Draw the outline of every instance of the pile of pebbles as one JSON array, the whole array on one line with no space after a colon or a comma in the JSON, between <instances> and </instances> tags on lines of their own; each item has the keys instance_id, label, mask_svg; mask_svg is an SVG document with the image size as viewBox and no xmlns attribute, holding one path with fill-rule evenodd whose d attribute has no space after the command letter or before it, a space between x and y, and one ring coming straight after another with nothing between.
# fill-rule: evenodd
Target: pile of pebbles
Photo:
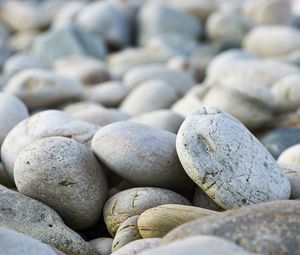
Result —
<instances>
[{"instance_id":1,"label":"pile of pebbles","mask_svg":"<svg viewBox=\"0 0 300 255\"><path fill-rule=\"evenodd\" d=\"M78 0L2 0L0 7L0 255L198 255L203 254L238 255L300 255L300 115L300 0L294 0Z\"/></svg>"}]
</instances>

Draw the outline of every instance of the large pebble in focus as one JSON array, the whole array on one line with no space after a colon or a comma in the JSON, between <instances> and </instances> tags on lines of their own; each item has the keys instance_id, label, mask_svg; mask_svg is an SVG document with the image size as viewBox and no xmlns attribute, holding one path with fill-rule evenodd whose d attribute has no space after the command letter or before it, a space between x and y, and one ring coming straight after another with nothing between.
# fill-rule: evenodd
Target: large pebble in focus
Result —
<instances>
[{"instance_id":1,"label":"large pebble in focus","mask_svg":"<svg viewBox=\"0 0 300 255\"><path fill-rule=\"evenodd\" d=\"M107 196L107 187L106 178L99 163L91 151L83 145L72 139L61 137L51 137L39 140L26 147L19 155L15 163L14 170L14 176L17 188L21 192L46 204L57 211L69 226L76 229L88 228L97 222L100 218L102 209Z\"/></svg>"},{"instance_id":2,"label":"large pebble in focus","mask_svg":"<svg viewBox=\"0 0 300 255\"><path fill-rule=\"evenodd\" d=\"M275 200L288 199L290 195L291 189L288 179L282 172L271 155L259 141L235 118L214 108L199 108L186 118L178 132L176 146L179 158L186 172L194 182L210 196L217 204L226 209Z\"/></svg>"},{"instance_id":3,"label":"large pebble in focus","mask_svg":"<svg viewBox=\"0 0 300 255\"><path fill-rule=\"evenodd\" d=\"M139 186L147 186L167 188L177 191L181 191L188 185L192 183L189 179L181 165L177 155L175 146L176 140L176 135L170 132L139 123L128 121L123 121L110 124L100 129L94 137L92 141L92 149L100 160L110 169L118 175L129 182Z\"/></svg>"},{"instance_id":4,"label":"large pebble in focus","mask_svg":"<svg viewBox=\"0 0 300 255\"><path fill-rule=\"evenodd\" d=\"M13 180L13 169L16 158L23 149L30 144L40 139L55 136L61 136L74 139L80 143L88 146L94 134L98 131L99 127L87 122L79 120L64 112L56 110L47 110L36 114L24 120L12 129L6 137L2 145L1 152L1 159L5 170Z\"/></svg>"}]
</instances>

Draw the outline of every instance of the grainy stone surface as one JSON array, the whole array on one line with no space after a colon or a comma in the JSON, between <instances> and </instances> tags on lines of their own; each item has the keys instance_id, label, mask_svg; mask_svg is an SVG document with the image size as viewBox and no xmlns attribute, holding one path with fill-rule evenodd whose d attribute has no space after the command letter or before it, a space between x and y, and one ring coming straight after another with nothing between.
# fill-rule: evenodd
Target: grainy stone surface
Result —
<instances>
[{"instance_id":1,"label":"grainy stone surface","mask_svg":"<svg viewBox=\"0 0 300 255\"><path fill-rule=\"evenodd\" d=\"M180 226L169 233L162 239L161 244L165 244L177 240L196 235L215 235L232 241L238 244L247 250L261 254L272 254L277 255L284 253L294 255L298 254L300 247L298 231L300 223L299 215L300 205L300 201L275 201L254 205L244 207L190 222Z\"/></svg>"},{"instance_id":2,"label":"grainy stone surface","mask_svg":"<svg viewBox=\"0 0 300 255\"><path fill-rule=\"evenodd\" d=\"M147 238L162 237L173 229L182 224L193 220L212 215L217 213L217 212L210 210L192 206L180 205L170 204L162 205L148 209L141 214L138 218L138 228L139 232L143 238Z\"/></svg>"},{"instance_id":3,"label":"grainy stone surface","mask_svg":"<svg viewBox=\"0 0 300 255\"><path fill-rule=\"evenodd\" d=\"M275 200L288 199L290 195L291 189L288 179L284 175L274 159L271 155L255 137L235 118L214 108L199 108L190 115L183 123L178 133L176 146L179 158L185 170L192 180L210 196L217 204L226 209L240 206L265 202Z\"/></svg>"},{"instance_id":4,"label":"grainy stone surface","mask_svg":"<svg viewBox=\"0 0 300 255\"><path fill-rule=\"evenodd\" d=\"M219 211L223 211L224 209L222 208L211 199L199 186L196 186L192 202L194 206L195 206L208 209L210 210Z\"/></svg>"},{"instance_id":5,"label":"grainy stone surface","mask_svg":"<svg viewBox=\"0 0 300 255\"><path fill-rule=\"evenodd\" d=\"M19 254L28 255L36 254L43 255L53 255L58 254L60 253L56 253L53 249L37 240L30 237L22 234L15 231L3 228L0 228L0 254L3 255L15 255Z\"/></svg>"},{"instance_id":6,"label":"grainy stone surface","mask_svg":"<svg viewBox=\"0 0 300 255\"><path fill-rule=\"evenodd\" d=\"M107 197L107 183L106 178L102 169L96 158L90 150L83 145L72 139L61 137L49 137L37 141L31 144L21 151L14 165L14 178L18 191L42 202L54 209L60 214L66 223L74 229L82 229L90 227L100 219L102 209Z\"/></svg>"},{"instance_id":7,"label":"grainy stone surface","mask_svg":"<svg viewBox=\"0 0 300 255\"><path fill-rule=\"evenodd\" d=\"M255 255L247 251L235 244L227 240L218 237L212 236L195 236L193 237L185 238L185 239L173 242L169 244L157 247L140 253L140 255L163 255L167 254L180 255L187 255L185 254L194 255L202 254L211 255L216 255L214 254L223 255Z\"/></svg>"},{"instance_id":8,"label":"grainy stone surface","mask_svg":"<svg viewBox=\"0 0 300 255\"><path fill-rule=\"evenodd\" d=\"M1 206L0 215L0 227L9 228L32 237L56 248L62 251L68 255L96 255L96 251L75 232L66 226L58 214L52 209L42 203L28 197L22 194L8 189L3 186L0 186L0 208Z\"/></svg>"},{"instance_id":9,"label":"grainy stone surface","mask_svg":"<svg viewBox=\"0 0 300 255\"><path fill-rule=\"evenodd\" d=\"M129 243L136 240L144 238L140 235L137 223L139 217L140 216L136 215L129 218L123 222L122 223L118 229L114 238L112 245L112 252L113 252L119 249Z\"/></svg>"},{"instance_id":10,"label":"grainy stone surface","mask_svg":"<svg viewBox=\"0 0 300 255\"><path fill-rule=\"evenodd\" d=\"M64 112L55 110L47 110L36 114L24 120L12 129L6 137L1 148L1 159L5 170L13 180L13 169L15 160L19 154L25 147L42 138L54 136L61 136L74 139L79 142L88 146L94 134L98 131L99 127L90 123L76 119Z\"/></svg>"},{"instance_id":11,"label":"grainy stone surface","mask_svg":"<svg viewBox=\"0 0 300 255\"><path fill-rule=\"evenodd\" d=\"M178 191L182 191L192 183L189 179L182 167L178 158L175 147L176 135L170 132L135 122L127 121L123 121L110 124L100 129L94 137L92 141L92 148L101 162L118 175L129 182L139 186L150 187L158 187L167 188Z\"/></svg>"},{"instance_id":12,"label":"grainy stone surface","mask_svg":"<svg viewBox=\"0 0 300 255\"><path fill-rule=\"evenodd\" d=\"M123 191L116 194L109 199L106 203L104 209L104 219L107 227L110 234L114 236L120 224L130 217L141 214L141 213L150 208L163 204L177 204L190 205L190 203L187 199L180 195L172 191L164 189L156 188L150 188L147 187L143 188L134 188Z\"/></svg>"},{"instance_id":13,"label":"grainy stone surface","mask_svg":"<svg viewBox=\"0 0 300 255\"><path fill-rule=\"evenodd\" d=\"M281 168L289 180L290 181L291 189L291 194L290 198L292 199L296 199L300 197L300 166L299 164L289 163L282 162L282 161L278 159L278 164Z\"/></svg>"}]
</instances>

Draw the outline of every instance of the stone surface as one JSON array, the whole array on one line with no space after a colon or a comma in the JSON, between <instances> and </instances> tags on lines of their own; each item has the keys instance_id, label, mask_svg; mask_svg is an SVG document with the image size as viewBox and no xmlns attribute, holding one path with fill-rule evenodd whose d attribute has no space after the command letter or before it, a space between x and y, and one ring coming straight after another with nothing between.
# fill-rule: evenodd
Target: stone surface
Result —
<instances>
[{"instance_id":1,"label":"stone surface","mask_svg":"<svg viewBox=\"0 0 300 255\"><path fill-rule=\"evenodd\" d=\"M104 37L107 41L110 46L117 49L128 45L129 41L129 32L124 18L118 10L111 3L104 1L100 1L89 4L82 8L78 14L75 20L77 24L88 31L92 32Z\"/></svg>"},{"instance_id":2,"label":"stone surface","mask_svg":"<svg viewBox=\"0 0 300 255\"><path fill-rule=\"evenodd\" d=\"M0 93L0 148L4 139L11 129L15 126L20 122L29 116L28 110L27 109L23 102L16 97L7 93L1 92Z\"/></svg>"},{"instance_id":3,"label":"stone surface","mask_svg":"<svg viewBox=\"0 0 300 255\"><path fill-rule=\"evenodd\" d=\"M101 162L114 172L125 180L138 186L151 187L158 187L167 188L178 191L183 191L192 183L187 176L180 163L175 148L176 135L170 132L135 122L128 121L124 121L111 124L100 129L94 137L92 141L92 148Z\"/></svg>"},{"instance_id":4,"label":"stone surface","mask_svg":"<svg viewBox=\"0 0 300 255\"><path fill-rule=\"evenodd\" d=\"M198 108L203 106L203 104L201 100L197 97L193 95L186 95L180 99L174 104L172 105L171 110L177 113L183 117L184 118L185 118Z\"/></svg>"},{"instance_id":5,"label":"stone surface","mask_svg":"<svg viewBox=\"0 0 300 255\"><path fill-rule=\"evenodd\" d=\"M141 239L142 239L142 236L140 235L137 223L139 217L140 216L136 215L129 218L123 222L122 223L118 229L114 238L112 245L112 253L129 243L136 240Z\"/></svg>"},{"instance_id":6,"label":"stone surface","mask_svg":"<svg viewBox=\"0 0 300 255\"><path fill-rule=\"evenodd\" d=\"M180 34L187 38L197 38L200 36L202 28L201 27L201 23L199 22L191 16L175 9L170 6L163 3L149 2L143 6L138 15L138 24L140 33L139 38L139 43L143 44L153 37L157 35L164 34Z\"/></svg>"},{"instance_id":7,"label":"stone surface","mask_svg":"<svg viewBox=\"0 0 300 255\"><path fill-rule=\"evenodd\" d=\"M68 76L81 81L84 84L88 85L92 85L96 84L110 80L110 74L108 69L105 64L101 61L92 57L86 56L78 56L69 56L60 58L54 62L54 68L57 73Z\"/></svg>"},{"instance_id":8,"label":"stone surface","mask_svg":"<svg viewBox=\"0 0 300 255\"><path fill-rule=\"evenodd\" d=\"M58 254L60 253L56 253L53 249L37 240L30 237L22 234L15 231L3 228L0 228L0 254L3 255L15 255L19 254L28 255L36 254L43 255L53 255Z\"/></svg>"},{"instance_id":9,"label":"stone surface","mask_svg":"<svg viewBox=\"0 0 300 255\"><path fill-rule=\"evenodd\" d=\"M214 108L205 108L203 107L193 112L183 123L179 130L176 143L176 147L179 158L186 172L194 182L220 206L226 209L275 200L289 199L291 188L288 180L284 175L274 159L271 155L257 139L235 118Z\"/></svg>"},{"instance_id":10,"label":"stone surface","mask_svg":"<svg viewBox=\"0 0 300 255\"><path fill-rule=\"evenodd\" d=\"M143 82L137 87L131 91L123 101L120 107L121 110L128 113L132 115L136 115L157 110L170 108L169 107L178 99L177 94L172 85L167 82L163 80L150 80Z\"/></svg>"},{"instance_id":11,"label":"stone surface","mask_svg":"<svg viewBox=\"0 0 300 255\"><path fill-rule=\"evenodd\" d=\"M277 159L282 152L289 147L290 147L296 144L300 143L300 128L278 128L271 130L263 134L259 139L261 142L268 150L275 159Z\"/></svg>"},{"instance_id":12,"label":"stone surface","mask_svg":"<svg viewBox=\"0 0 300 255\"><path fill-rule=\"evenodd\" d=\"M72 25L61 28L53 29L46 32L40 35L36 38L34 42L33 49L34 54L46 63L51 64L59 58L71 55L85 55L92 56L96 58L102 59L106 53L106 48L104 43L101 37L94 35L79 28L73 25Z\"/></svg>"},{"instance_id":13,"label":"stone surface","mask_svg":"<svg viewBox=\"0 0 300 255\"><path fill-rule=\"evenodd\" d=\"M300 205L299 201L293 201L276 201L249 206L244 207L190 222L184 224L173 230L162 239L161 244L188 237L198 235L215 235L232 241L238 244L247 250L261 254L272 254L277 255L284 253L294 255L298 254L299 248L299 238L298 231L300 222L299 215Z\"/></svg>"},{"instance_id":14,"label":"stone surface","mask_svg":"<svg viewBox=\"0 0 300 255\"><path fill-rule=\"evenodd\" d=\"M14 179L19 192L38 200L49 206L58 212L64 220L66 224L74 229L84 229L92 226L100 220L101 212L107 197L107 182L104 173L92 152L83 145L72 139L61 137L49 137L37 141L31 144L21 151L16 160L14 166Z\"/></svg>"},{"instance_id":15,"label":"stone surface","mask_svg":"<svg viewBox=\"0 0 300 255\"><path fill-rule=\"evenodd\" d=\"M178 131L184 119L183 117L176 113L170 110L156 110L158 111L153 111L151 112L138 115L131 119L133 121L151 126L169 131L176 134Z\"/></svg>"},{"instance_id":16,"label":"stone surface","mask_svg":"<svg viewBox=\"0 0 300 255\"><path fill-rule=\"evenodd\" d=\"M113 237L121 224L121 223L132 216L141 214L141 213L150 208L163 204L177 204L190 205L190 203L187 199L180 195L172 191L164 189L156 188L148 188L134 188L123 191L116 194L109 199L106 203L104 209L104 219L109 232Z\"/></svg>"},{"instance_id":17,"label":"stone surface","mask_svg":"<svg viewBox=\"0 0 300 255\"><path fill-rule=\"evenodd\" d=\"M203 208L216 211L223 211L224 209L222 208L211 199L200 187L196 186L193 198L192 203L194 206Z\"/></svg>"},{"instance_id":18,"label":"stone surface","mask_svg":"<svg viewBox=\"0 0 300 255\"><path fill-rule=\"evenodd\" d=\"M114 122L122 121L126 120L130 118L130 115L118 109L106 108L98 104L91 102L80 102L78 103L74 103L67 106L63 109L64 111L77 118L100 126L104 126Z\"/></svg>"},{"instance_id":19,"label":"stone surface","mask_svg":"<svg viewBox=\"0 0 300 255\"><path fill-rule=\"evenodd\" d=\"M52 209L42 203L28 197L22 194L8 189L3 186L0 186L0 208L1 206L0 215L1 220L0 223L0 227L9 228L18 232L25 234L52 246L68 255L96 255L96 252L92 246L86 242L75 232L66 226L58 214Z\"/></svg>"},{"instance_id":20,"label":"stone surface","mask_svg":"<svg viewBox=\"0 0 300 255\"><path fill-rule=\"evenodd\" d=\"M81 93L83 89L82 84L78 80L70 78L67 76L57 74L51 71L39 69L28 69L20 72L14 75L8 82L4 89L5 92L12 94L18 97L26 104L29 109L33 109L47 107L52 106L65 101L78 97Z\"/></svg>"},{"instance_id":21,"label":"stone surface","mask_svg":"<svg viewBox=\"0 0 300 255\"><path fill-rule=\"evenodd\" d=\"M100 255L110 255L111 253L112 244L113 240L112 238L98 238L91 241L90 240L90 244L94 246L97 251L97 254Z\"/></svg>"},{"instance_id":22,"label":"stone surface","mask_svg":"<svg viewBox=\"0 0 300 255\"><path fill-rule=\"evenodd\" d=\"M5 170L13 180L13 173L14 163L19 154L25 147L42 138L57 136L61 136L71 138L89 147L89 145L94 134L98 131L99 127L90 123L76 119L68 114L61 111L53 110L47 110L36 114L22 121L9 132L4 141L1 148L1 159Z\"/></svg>"},{"instance_id":23,"label":"stone surface","mask_svg":"<svg viewBox=\"0 0 300 255\"><path fill-rule=\"evenodd\" d=\"M231 242L221 238L213 236L194 236L192 237L186 238L182 240L176 241L169 244L153 248L154 249L147 250L138 254L143 255L163 255L167 254L178 255L183 255L187 254L192 255L204 254L209 255L216 255L214 254L223 255L255 255L243 249L237 245Z\"/></svg>"},{"instance_id":24,"label":"stone surface","mask_svg":"<svg viewBox=\"0 0 300 255\"><path fill-rule=\"evenodd\" d=\"M106 82L89 87L86 87L83 92L81 96L82 99L86 101L90 101L102 104L103 106L110 107L115 107L119 106L119 105L126 96L128 92L128 90L124 85L122 82L116 81L109 81L107 82Z\"/></svg>"},{"instance_id":25,"label":"stone surface","mask_svg":"<svg viewBox=\"0 0 300 255\"><path fill-rule=\"evenodd\" d=\"M300 165L298 164L282 162L284 161L278 159L278 164L281 168L289 180L290 181L291 189L291 194L290 198L292 199L296 199L300 197Z\"/></svg>"},{"instance_id":26,"label":"stone surface","mask_svg":"<svg viewBox=\"0 0 300 255\"><path fill-rule=\"evenodd\" d=\"M138 230L140 234L143 238L147 238L162 237L175 228L189 221L190 221L215 214L217 214L217 212L210 210L192 206L180 205L170 204L162 205L148 209L141 214L138 219Z\"/></svg>"},{"instance_id":27,"label":"stone surface","mask_svg":"<svg viewBox=\"0 0 300 255\"><path fill-rule=\"evenodd\" d=\"M147 239L142 239L134 241L124 246L118 250L110 254L113 255L127 255L138 254L143 251L155 247L158 243L160 239L158 238L151 238Z\"/></svg>"},{"instance_id":28,"label":"stone surface","mask_svg":"<svg viewBox=\"0 0 300 255\"><path fill-rule=\"evenodd\" d=\"M131 90L146 81L155 79L158 80L163 80L167 82L171 85L179 96L183 96L189 89L195 85L195 82L192 77L182 72L171 70L161 65L147 65L134 68L127 72L124 78L124 82L127 87Z\"/></svg>"}]
</instances>

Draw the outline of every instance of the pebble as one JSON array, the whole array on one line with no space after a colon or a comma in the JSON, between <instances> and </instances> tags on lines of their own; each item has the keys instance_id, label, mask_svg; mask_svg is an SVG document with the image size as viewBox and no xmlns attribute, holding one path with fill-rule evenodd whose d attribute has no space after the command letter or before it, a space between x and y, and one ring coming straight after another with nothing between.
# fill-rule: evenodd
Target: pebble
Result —
<instances>
[{"instance_id":1,"label":"pebble","mask_svg":"<svg viewBox=\"0 0 300 255\"><path fill-rule=\"evenodd\" d=\"M6 187L11 188L15 187L15 184L14 183L7 174L4 170L3 166L0 162L0 184Z\"/></svg>"},{"instance_id":2,"label":"pebble","mask_svg":"<svg viewBox=\"0 0 300 255\"><path fill-rule=\"evenodd\" d=\"M139 215L146 210L153 207L163 204L177 204L190 205L190 203L187 199L180 195L172 191L166 189L146 187L142 187L140 188L134 188L119 192L113 196L106 202L103 213L105 222L108 230L112 236L114 236L122 222L131 217L137 215Z\"/></svg>"},{"instance_id":3,"label":"pebble","mask_svg":"<svg viewBox=\"0 0 300 255\"><path fill-rule=\"evenodd\" d=\"M12 50L16 51L20 51L26 53L26 52L30 53L31 49L31 47L38 33L37 31L32 31L30 30L28 31L24 30L26 31L21 31L16 33L11 36L9 43Z\"/></svg>"},{"instance_id":4,"label":"pebble","mask_svg":"<svg viewBox=\"0 0 300 255\"><path fill-rule=\"evenodd\" d=\"M91 3L83 7L76 16L75 23L88 31L90 31L105 38L110 46L111 47L117 49L123 48L123 47L128 45L129 41L129 32L126 23L125 19L117 9L110 3L106 1L100 1L98 2Z\"/></svg>"},{"instance_id":5,"label":"pebble","mask_svg":"<svg viewBox=\"0 0 300 255\"><path fill-rule=\"evenodd\" d=\"M100 255L110 255L111 253L112 244L113 240L112 238L106 238L102 237L104 238L99 238L89 241L90 244L94 246L97 251L97 254Z\"/></svg>"},{"instance_id":6,"label":"pebble","mask_svg":"<svg viewBox=\"0 0 300 255\"><path fill-rule=\"evenodd\" d=\"M296 28L285 26L258 26L249 33L244 40L244 47L246 50L259 56L269 58L286 55L293 53L295 51L299 51L300 47L300 32Z\"/></svg>"},{"instance_id":7,"label":"pebble","mask_svg":"<svg viewBox=\"0 0 300 255\"><path fill-rule=\"evenodd\" d=\"M131 121L123 121L108 125L102 128L97 132L92 141L92 148L99 160L115 173L127 181L135 185L145 187L159 187L171 189L177 191L184 191L191 183L181 165L177 155L175 145L176 135L167 131ZM114 141L113 145L111 141Z\"/></svg>"},{"instance_id":8,"label":"pebble","mask_svg":"<svg viewBox=\"0 0 300 255\"><path fill-rule=\"evenodd\" d=\"M254 255L254 253L250 253L239 246L227 240L214 236L205 235L201 236L194 236L186 238L182 240L173 242L169 244L164 245L139 253L141 255L163 255L167 254L180 255L186 255L184 254L194 255L203 254L212 255L216 254L221 255L230 255L234 254L239 255Z\"/></svg>"},{"instance_id":9,"label":"pebble","mask_svg":"<svg viewBox=\"0 0 300 255\"><path fill-rule=\"evenodd\" d=\"M90 33L74 25L72 25L50 30L36 37L34 41L33 48L34 55L41 59L43 61L48 64L52 64L56 60L63 57L73 55L85 55L92 56L96 58L101 59L105 56L106 52L106 47L104 42L101 37Z\"/></svg>"},{"instance_id":10,"label":"pebble","mask_svg":"<svg viewBox=\"0 0 300 255\"><path fill-rule=\"evenodd\" d=\"M13 191L2 186L0 186L0 208L1 206L0 215L1 219L0 223L0 227L8 228L32 237L58 249L65 253L67 255L96 255L96 252L90 244L86 242L75 232L66 226L58 214L54 210L40 202L39 202L20 193Z\"/></svg>"},{"instance_id":11,"label":"pebble","mask_svg":"<svg viewBox=\"0 0 300 255\"><path fill-rule=\"evenodd\" d=\"M288 179L284 175L274 159L271 155L257 139L236 119L230 115L214 108L206 108L202 107L195 111L189 116L185 120L180 128L177 136L176 147L179 158L186 172L195 183L220 206L225 209L228 209L245 205L254 204L275 200L289 199L291 188Z\"/></svg>"},{"instance_id":12,"label":"pebble","mask_svg":"<svg viewBox=\"0 0 300 255\"><path fill-rule=\"evenodd\" d=\"M37 141L29 145L19 153L14 165L14 178L18 191L26 195L44 203L58 212L64 220L66 224L74 229L83 229L93 226L100 218L102 209L107 197L107 181L99 163L91 151L83 145L72 139L61 137L49 137Z\"/></svg>"},{"instance_id":13,"label":"pebble","mask_svg":"<svg viewBox=\"0 0 300 255\"><path fill-rule=\"evenodd\" d=\"M156 237L161 238L173 229L189 221L212 215L218 213L211 210L191 206L170 204L165 204L157 207L150 208L142 213L138 218L138 230L140 234L143 238L154 238Z\"/></svg>"},{"instance_id":14,"label":"pebble","mask_svg":"<svg viewBox=\"0 0 300 255\"><path fill-rule=\"evenodd\" d=\"M4 92L0 92L0 148L6 136L9 132L15 126L20 122L29 116L29 114L27 108L21 100L14 96Z\"/></svg>"},{"instance_id":15,"label":"pebble","mask_svg":"<svg viewBox=\"0 0 300 255\"><path fill-rule=\"evenodd\" d=\"M172 85L165 81L157 79L158 80L149 80L141 83L139 86L132 90L122 102L120 108L123 111L134 116L140 114L157 110L169 108L178 98L175 90Z\"/></svg>"},{"instance_id":16,"label":"pebble","mask_svg":"<svg viewBox=\"0 0 300 255\"><path fill-rule=\"evenodd\" d=\"M122 82L118 81L108 81L106 82L105 82L88 87L85 87L84 90L81 95L81 99L87 101L95 102L107 107L115 107L119 106L128 93L128 89L127 88Z\"/></svg>"},{"instance_id":17,"label":"pebble","mask_svg":"<svg viewBox=\"0 0 300 255\"><path fill-rule=\"evenodd\" d=\"M66 106L63 110L74 117L91 123L96 125L103 126L107 125L114 122L122 121L126 120L130 118L130 115L118 109L108 108L106 108L98 104L90 102L77 102L79 103L74 103Z\"/></svg>"},{"instance_id":18,"label":"pebble","mask_svg":"<svg viewBox=\"0 0 300 255\"><path fill-rule=\"evenodd\" d=\"M170 232L161 240L160 245L172 242L179 239L183 239L187 237L201 235L214 235L234 242L247 250L261 254L272 254L277 255L285 253L288 254L298 254L300 248L298 230L300 222L298 213L300 209L300 203L297 201L274 201L240 208L186 223L182 225Z\"/></svg>"},{"instance_id":19,"label":"pebble","mask_svg":"<svg viewBox=\"0 0 300 255\"><path fill-rule=\"evenodd\" d=\"M194 206L203 208L216 211L223 211L224 209L222 208L211 199L200 187L196 186L193 198L192 203Z\"/></svg>"},{"instance_id":20,"label":"pebble","mask_svg":"<svg viewBox=\"0 0 300 255\"><path fill-rule=\"evenodd\" d=\"M286 149L296 144L300 143L300 128L277 128L269 131L265 133L259 138L260 142L264 145L275 159L277 159L282 152Z\"/></svg>"},{"instance_id":21,"label":"pebble","mask_svg":"<svg viewBox=\"0 0 300 255\"><path fill-rule=\"evenodd\" d=\"M111 254L112 255L127 255L138 254L143 251L146 250L150 249L156 246L158 243L160 239L158 238L150 238L148 239L142 239L134 241L124 246Z\"/></svg>"},{"instance_id":22,"label":"pebble","mask_svg":"<svg viewBox=\"0 0 300 255\"><path fill-rule=\"evenodd\" d=\"M140 216L136 215L129 218L121 223L121 224L117 231L112 244L112 252L114 252L127 244L132 242L143 238L140 234L138 229L137 222L139 217Z\"/></svg>"},{"instance_id":23,"label":"pebble","mask_svg":"<svg viewBox=\"0 0 300 255\"><path fill-rule=\"evenodd\" d=\"M55 61L53 65L56 72L59 74L65 75L81 81L84 84L88 85L92 85L104 82L110 80L110 75L109 71L104 63L97 59L87 56L78 56L69 56L61 58Z\"/></svg>"},{"instance_id":24,"label":"pebble","mask_svg":"<svg viewBox=\"0 0 300 255\"><path fill-rule=\"evenodd\" d=\"M56 252L50 247L34 239L22 234L15 231L3 228L0 228L0 254L3 255L15 255L19 254L28 255L36 254L43 255L50 255L61 254L63 253L58 253Z\"/></svg>"},{"instance_id":25,"label":"pebble","mask_svg":"<svg viewBox=\"0 0 300 255\"><path fill-rule=\"evenodd\" d=\"M295 199L300 198L300 184L299 186L300 180L300 166L299 164L291 163L287 163L282 159L278 159L278 164L281 168L289 180L290 181L291 189L291 194L290 199Z\"/></svg>"},{"instance_id":26,"label":"pebble","mask_svg":"<svg viewBox=\"0 0 300 255\"><path fill-rule=\"evenodd\" d=\"M155 79L156 80L162 80L168 83L173 87L175 91L178 96L182 96L191 88L196 84L192 77L182 72L171 70L161 65L146 65L144 66L136 67L127 72L124 78L124 82L127 87L131 90L142 84L147 81Z\"/></svg>"},{"instance_id":27,"label":"pebble","mask_svg":"<svg viewBox=\"0 0 300 255\"><path fill-rule=\"evenodd\" d=\"M34 109L52 106L71 99L78 97L81 93L83 89L82 84L78 80L70 78L67 76L57 74L52 71L37 69L33 69L24 70L12 76L5 87L4 86L4 91L20 98L26 105L30 109Z\"/></svg>"},{"instance_id":28,"label":"pebble","mask_svg":"<svg viewBox=\"0 0 300 255\"><path fill-rule=\"evenodd\" d=\"M176 103L172 105L171 109L175 112L182 116L184 118L185 118L198 108L203 106L203 104L201 100L196 96L187 94L187 95L176 101Z\"/></svg>"},{"instance_id":29,"label":"pebble","mask_svg":"<svg viewBox=\"0 0 300 255\"><path fill-rule=\"evenodd\" d=\"M178 131L184 119L182 116L170 110L164 109L166 110L160 110L152 111L148 113L144 113L139 115L137 115L130 120L143 124L144 124L158 128L163 129L176 134Z\"/></svg>"},{"instance_id":30,"label":"pebble","mask_svg":"<svg viewBox=\"0 0 300 255\"><path fill-rule=\"evenodd\" d=\"M202 31L202 27L200 22L193 17L183 12L179 11L175 9L170 6L163 3L153 2L149 2L144 4L140 11L138 15L138 25L140 30L139 41L141 45L145 44L148 40L157 35L164 34L179 34L187 38L196 38L200 37Z\"/></svg>"},{"instance_id":31,"label":"pebble","mask_svg":"<svg viewBox=\"0 0 300 255\"><path fill-rule=\"evenodd\" d=\"M47 110L33 115L19 123L19 124L12 129L6 137L1 148L1 160L5 170L9 176L13 179L13 170L15 161L21 151L27 146L34 142L43 138L55 136L61 136L74 139L80 143L89 146L91 140L96 132L98 131L99 127L87 122L79 120L64 112L56 110Z\"/></svg>"},{"instance_id":32,"label":"pebble","mask_svg":"<svg viewBox=\"0 0 300 255\"><path fill-rule=\"evenodd\" d=\"M246 34L252 29L254 25L252 21L235 10L219 10L212 13L209 17L206 23L206 29L208 37L211 41L218 42L222 44L226 47L240 47Z\"/></svg>"}]
</instances>

